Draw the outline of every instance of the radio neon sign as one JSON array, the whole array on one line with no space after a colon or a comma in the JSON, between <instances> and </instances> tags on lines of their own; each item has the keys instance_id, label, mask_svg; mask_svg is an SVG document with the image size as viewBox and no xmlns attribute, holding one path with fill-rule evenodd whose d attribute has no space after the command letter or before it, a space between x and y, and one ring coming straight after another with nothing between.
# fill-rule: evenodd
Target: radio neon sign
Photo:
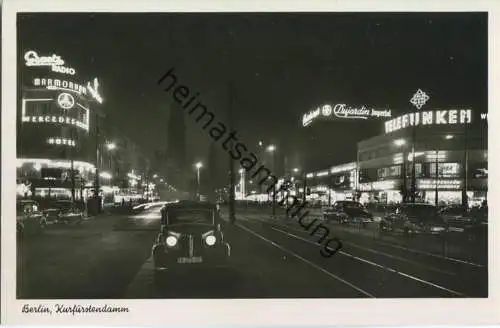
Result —
<instances>
[{"instance_id":1,"label":"radio neon sign","mask_svg":"<svg viewBox=\"0 0 500 328\"><path fill-rule=\"evenodd\" d=\"M427 125L454 125L471 123L472 119L472 109L453 109L451 110L442 110L430 111L416 112L403 115L385 122L385 133L389 133L412 126Z\"/></svg>"},{"instance_id":2,"label":"radio neon sign","mask_svg":"<svg viewBox=\"0 0 500 328\"><path fill-rule=\"evenodd\" d=\"M77 74L74 68L67 67L63 66L66 62L59 56L54 54L50 56L38 56L37 52L30 50L25 53L24 58L26 62L26 66L51 66L52 71L65 74L73 75Z\"/></svg>"}]
</instances>

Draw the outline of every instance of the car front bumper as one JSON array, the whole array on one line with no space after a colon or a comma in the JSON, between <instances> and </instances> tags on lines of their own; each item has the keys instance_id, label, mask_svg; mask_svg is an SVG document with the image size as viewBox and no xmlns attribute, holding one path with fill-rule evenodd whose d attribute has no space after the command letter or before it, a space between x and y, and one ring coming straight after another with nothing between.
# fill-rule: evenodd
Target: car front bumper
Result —
<instances>
[{"instance_id":1,"label":"car front bumper","mask_svg":"<svg viewBox=\"0 0 500 328\"><path fill-rule=\"evenodd\" d=\"M162 244L158 244L153 246L152 254L154 262L154 266L156 270L176 270L202 268L207 268L224 267L228 266L230 257L230 248L229 244L225 243L213 247L195 251L191 257L183 250L172 249L167 247Z\"/></svg>"}]
</instances>

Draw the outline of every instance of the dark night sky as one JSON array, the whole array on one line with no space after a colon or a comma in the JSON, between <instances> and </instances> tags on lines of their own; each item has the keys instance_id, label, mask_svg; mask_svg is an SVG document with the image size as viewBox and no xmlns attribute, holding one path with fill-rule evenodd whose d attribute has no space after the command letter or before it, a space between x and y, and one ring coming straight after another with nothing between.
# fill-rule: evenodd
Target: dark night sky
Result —
<instances>
[{"instance_id":1,"label":"dark night sky","mask_svg":"<svg viewBox=\"0 0 500 328\"><path fill-rule=\"evenodd\" d=\"M166 128L170 108L177 109L170 95L164 93L155 82L168 69L174 65L178 78L192 89L200 92L200 98L215 112L225 111L228 103L227 82L230 76L234 82L236 106L241 138L248 144L275 138L291 149L301 134L301 114L326 101L373 105L379 107L389 106L395 114L410 110L409 98L419 87L431 95L428 107L472 106L476 110L485 111L487 103L487 15L480 13L441 13L384 14L380 13L264 14L40 14L19 15L20 57L25 50L33 49L45 54L57 53L82 74L101 78L105 104L104 111L114 120L121 131L137 141L146 153L166 147ZM348 130L352 133L352 126L336 124L332 130L331 147L338 149L338 157L331 159L331 164L351 161L355 142L379 133L381 122L376 122L371 128L360 129L348 139L343 137ZM189 126L188 146L190 158L205 158L209 139L198 126Z\"/></svg>"}]
</instances>

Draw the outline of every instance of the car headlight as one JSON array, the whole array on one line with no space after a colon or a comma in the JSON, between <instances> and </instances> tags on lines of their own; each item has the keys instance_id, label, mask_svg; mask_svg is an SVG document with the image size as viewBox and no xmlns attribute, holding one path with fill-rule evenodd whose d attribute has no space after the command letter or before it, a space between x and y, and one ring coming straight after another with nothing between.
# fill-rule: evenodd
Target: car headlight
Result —
<instances>
[{"instance_id":1,"label":"car headlight","mask_svg":"<svg viewBox=\"0 0 500 328\"><path fill-rule=\"evenodd\" d=\"M177 238L173 236L168 236L166 239L166 244L170 247L174 247L177 243Z\"/></svg>"},{"instance_id":2,"label":"car headlight","mask_svg":"<svg viewBox=\"0 0 500 328\"><path fill-rule=\"evenodd\" d=\"M216 241L216 237L212 235L210 235L205 238L205 241L208 246L212 246L214 245Z\"/></svg>"}]
</instances>

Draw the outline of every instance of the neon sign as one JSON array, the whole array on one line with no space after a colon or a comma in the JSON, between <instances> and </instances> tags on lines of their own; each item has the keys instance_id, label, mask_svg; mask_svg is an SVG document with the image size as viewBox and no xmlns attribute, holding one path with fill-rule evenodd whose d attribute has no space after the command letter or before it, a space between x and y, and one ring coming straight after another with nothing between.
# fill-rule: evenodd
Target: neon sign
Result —
<instances>
[{"instance_id":1,"label":"neon sign","mask_svg":"<svg viewBox=\"0 0 500 328\"><path fill-rule=\"evenodd\" d=\"M37 77L33 79L33 86L40 86L44 87L49 90L58 90L79 93L77 94L83 95L87 95L87 91L90 93L91 97L101 104L104 101L98 90L99 86L99 83L97 78L94 79L92 85L89 81L86 86L71 81L59 79L44 78Z\"/></svg>"},{"instance_id":2,"label":"neon sign","mask_svg":"<svg viewBox=\"0 0 500 328\"><path fill-rule=\"evenodd\" d=\"M34 51L30 50L25 53L24 58L26 62L26 66L50 66L54 72L62 73L64 74L75 75L76 73L75 69L73 68L63 66L65 62L61 57L54 54L51 56L40 56Z\"/></svg>"},{"instance_id":3,"label":"neon sign","mask_svg":"<svg viewBox=\"0 0 500 328\"><path fill-rule=\"evenodd\" d=\"M425 179L427 180L419 180L418 185L418 189L435 189L436 187L439 189L460 189L461 187L461 180L438 180L436 185L436 180L429 179L429 180Z\"/></svg>"},{"instance_id":4,"label":"neon sign","mask_svg":"<svg viewBox=\"0 0 500 328\"><path fill-rule=\"evenodd\" d=\"M77 119L70 117L66 115L47 115L43 116L35 115L27 115L26 110L26 102L31 102L54 101L50 98L41 98L39 99L22 99L22 103L21 122L42 123L48 123L63 124L74 125L87 131L89 131L89 126L90 120L89 109L78 103L76 103L77 106L85 111L84 118L83 122ZM76 108L76 106L73 107Z\"/></svg>"},{"instance_id":5,"label":"neon sign","mask_svg":"<svg viewBox=\"0 0 500 328\"><path fill-rule=\"evenodd\" d=\"M44 86L50 90L59 90L75 92L79 94L87 95L87 90L85 86L66 80L47 78L33 78L33 86Z\"/></svg>"},{"instance_id":6,"label":"neon sign","mask_svg":"<svg viewBox=\"0 0 500 328\"><path fill-rule=\"evenodd\" d=\"M425 92L420 89L418 89L415 93L410 100L410 103L414 105L417 109L421 109L430 98Z\"/></svg>"},{"instance_id":7,"label":"neon sign","mask_svg":"<svg viewBox=\"0 0 500 328\"><path fill-rule=\"evenodd\" d=\"M70 109L74 107L75 103L73 96L67 93L62 93L58 96L57 101L58 104L61 108L66 109Z\"/></svg>"},{"instance_id":8,"label":"neon sign","mask_svg":"<svg viewBox=\"0 0 500 328\"><path fill-rule=\"evenodd\" d=\"M359 107L352 107L345 104L336 104L332 107L330 104L326 104L304 114L302 120L302 125L305 127L312 123L312 121L320 116L327 117L332 117L332 115L337 118L344 119L363 119L365 120L371 117L379 118L380 117L391 117L391 110L387 109L382 109L370 108L363 105Z\"/></svg>"},{"instance_id":9,"label":"neon sign","mask_svg":"<svg viewBox=\"0 0 500 328\"><path fill-rule=\"evenodd\" d=\"M93 85L90 84L90 82L88 82L87 87L91 95L98 103L102 103L103 101L102 97L101 96L98 91L99 84L97 78L94 78Z\"/></svg>"},{"instance_id":10,"label":"neon sign","mask_svg":"<svg viewBox=\"0 0 500 328\"><path fill-rule=\"evenodd\" d=\"M75 147L76 143L75 141L71 139L61 138L49 138L48 140L47 138L47 143L53 145L66 145Z\"/></svg>"},{"instance_id":11,"label":"neon sign","mask_svg":"<svg viewBox=\"0 0 500 328\"><path fill-rule=\"evenodd\" d=\"M394 180L385 180L383 181L377 181L370 183L360 183L358 187L360 191L383 190L394 190L396 187L396 181Z\"/></svg>"},{"instance_id":12,"label":"neon sign","mask_svg":"<svg viewBox=\"0 0 500 328\"><path fill-rule=\"evenodd\" d=\"M453 125L470 123L472 119L472 109L460 109L462 110L453 109L451 110L445 110L427 111L411 113L403 115L385 122L385 133L390 133L410 126L429 125Z\"/></svg>"},{"instance_id":13,"label":"neon sign","mask_svg":"<svg viewBox=\"0 0 500 328\"><path fill-rule=\"evenodd\" d=\"M76 119L65 116L26 116L22 117L22 122L43 123L55 123L73 125L88 130L88 126L84 123L77 121Z\"/></svg>"}]
</instances>

